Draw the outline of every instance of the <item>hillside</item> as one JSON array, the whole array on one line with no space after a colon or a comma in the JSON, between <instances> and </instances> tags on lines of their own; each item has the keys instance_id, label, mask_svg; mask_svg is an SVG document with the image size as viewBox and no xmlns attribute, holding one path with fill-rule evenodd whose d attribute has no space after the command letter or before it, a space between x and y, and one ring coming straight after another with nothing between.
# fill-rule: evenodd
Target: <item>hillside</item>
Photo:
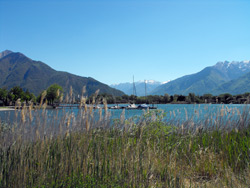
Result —
<instances>
[{"instance_id":1,"label":"hillside","mask_svg":"<svg viewBox=\"0 0 250 188\"><path fill-rule=\"evenodd\" d=\"M0 88L5 87L9 89L15 86L19 86L26 90L28 90L36 95L37 95L42 91L50 86L50 85L55 83L61 85L65 91L69 91L71 85L75 95L81 94L83 86L86 86L87 93L85 94L89 95L93 94L97 89L100 89L100 93L105 93L117 96L123 95L124 93L118 90L112 88L107 85L100 82L90 77L84 77L78 76L65 72L57 71L53 69L44 63L39 61L35 61L31 59L20 53L16 53L9 51L5 51L0 54Z\"/></svg>"},{"instance_id":2,"label":"hillside","mask_svg":"<svg viewBox=\"0 0 250 188\"><path fill-rule=\"evenodd\" d=\"M223 76L220 72L214 69L209 67L204 69L200 72L195 74L184 76L182 77L165 84L160 86L153 91L152 94L159 94L163 95L167 93L171 95L177 94L188 95L189 93L193 93L201 95L202 94L206 93L210 93L211 89L211 88L215 88L219 86L220 84L224 83L229 80Z\"/></svg>"},{"instance_id":3,"label":"hillside","mask_svg":"<svg viewBox=\"0 0 250 188\"><path fill-rule=\"evenodd\" d=\"M234 95L238 94L242 94L248 92L250 92L250 73L246 73L246 74L237 79L233 80L230 81L226 83L219 86L219 87L212 91L212 93L217 94L217 95L223 93L229 93Z\"/></svg>"},{"instance_id":4,"label":"hillside","mask_svg":"<svg viewBox=\"0 0 250 188\"><path fill-rule=\"evenodd\" d=\"M232 62L224 61L226 62L219 62L213 66L204 68L203 70L199 72L194 74L181 77L168 83L162 85L156 88L152 93L153 94L162 95L166 93L171 95L176 94L188 95L190 93L194 93L200 95L206 94L207 93L216 94L215 90L221 85L226 83L230 84L230 81L237 79L250 71L250 61Z\"/></svg>"}]
</instances>

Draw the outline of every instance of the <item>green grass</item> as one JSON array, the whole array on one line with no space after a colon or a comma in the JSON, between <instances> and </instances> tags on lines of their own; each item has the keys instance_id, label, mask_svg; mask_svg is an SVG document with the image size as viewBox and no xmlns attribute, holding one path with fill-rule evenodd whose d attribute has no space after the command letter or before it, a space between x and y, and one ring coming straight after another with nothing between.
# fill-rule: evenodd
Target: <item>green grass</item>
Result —
<instances>
[{"instance_id":1,"label":"green grass","mask_svg":"<svg viewBox=\"0 0 250 188\"><path fill-rule=\"evenodd\" d=\"M219 125L209 128L203 127L203 129L190 126L176 126L163 120L164 114L158 111L149 112L144 114L137 123L130 119L126 120L122 117L114 121L113 126L105 119L109 113L102 115L100 119L94 119L92 109L81 111L74 119L71 115L66 113L60 120L59 125L55 126L58 117L54 117L49 126L45 123L46 113L33 113L34 118L30 117L29 111L23 111L24 118L12 126L1 122L0 137L0 187L247 187L250 183L250 173L249 169L250 157L250 128L246 119L241 123L242 127L230 125L226 128ZM36 121L36 124L32 126L32 121Z\"/></svg>"}]
</instances>

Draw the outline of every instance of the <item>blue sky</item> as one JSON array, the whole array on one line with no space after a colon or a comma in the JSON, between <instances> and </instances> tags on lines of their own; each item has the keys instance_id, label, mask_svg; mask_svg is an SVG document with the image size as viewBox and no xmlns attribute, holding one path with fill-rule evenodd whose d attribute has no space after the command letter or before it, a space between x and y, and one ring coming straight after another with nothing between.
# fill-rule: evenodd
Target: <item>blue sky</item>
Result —
<instances>
[{"instance_id":1,"label":"blue sky","mask_svg":"<svg viewBox=\"0 0 250 188\"><path fill-rule=\"evenodd\" d=\"M82 76L92 77L106 84L125 82L131 82L134 74L135 80L153 79L159 81L172 80L185 75L195 73L208 66L212 66L219 61L233 61L250 60L250 0L244 0L143 0L88 0L0 0L0 51L7 49L17 52L21 52L32 59L42 61L57 70L65 71Z\"/></svg>"}]
</instances>

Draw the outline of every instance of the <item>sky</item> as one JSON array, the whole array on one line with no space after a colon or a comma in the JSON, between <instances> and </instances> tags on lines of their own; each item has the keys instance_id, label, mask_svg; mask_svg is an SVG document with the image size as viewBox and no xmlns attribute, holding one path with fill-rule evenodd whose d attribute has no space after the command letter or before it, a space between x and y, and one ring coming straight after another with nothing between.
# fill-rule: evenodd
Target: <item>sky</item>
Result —
<instances>
[{"instance_id":1,"label":"sky","mask_svg":"<svg viewBox=\"0 0 250 188\"><path fill-rule=\"evenodd\" d=\"M208 66L212 66L219 61L235 61L250 60L250 0L244 0L124 0L0 0L0 51L9 50L22 53L31 59L42 61L56 70L65 71L85 77L91 77L105 84L132 82L134 77L135 81L142 80L156 80L162 82L175 79L182 76L195 73Z\"/></svg>"}]
</instances>

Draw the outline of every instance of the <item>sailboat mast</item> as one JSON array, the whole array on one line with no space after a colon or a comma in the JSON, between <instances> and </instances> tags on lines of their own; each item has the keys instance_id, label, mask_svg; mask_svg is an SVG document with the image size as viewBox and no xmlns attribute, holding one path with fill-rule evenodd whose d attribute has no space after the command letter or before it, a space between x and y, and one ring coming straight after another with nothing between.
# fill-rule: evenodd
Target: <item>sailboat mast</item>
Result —
<instances>
[{"instance_id":1,"label":"sailboat mast","mask_svg":"<svg viewBox=\"0 0 250 188\"><path fill-rule=\"evenodd\" d=\"M147 92L146 83L148 81L144 80L145 84L145 98L147 96Z\"/></svg>"},{"instance_id":2,"label":"sailboat mast","mask_svg":"<svg viewBox=\"0 0 250 188\"><path fill-rule=\"evenodd\" d=\"M134 79L134 74L133 77L133 95L136 96L137 95L136 90Z\"/></svg>"}]
</instances>

